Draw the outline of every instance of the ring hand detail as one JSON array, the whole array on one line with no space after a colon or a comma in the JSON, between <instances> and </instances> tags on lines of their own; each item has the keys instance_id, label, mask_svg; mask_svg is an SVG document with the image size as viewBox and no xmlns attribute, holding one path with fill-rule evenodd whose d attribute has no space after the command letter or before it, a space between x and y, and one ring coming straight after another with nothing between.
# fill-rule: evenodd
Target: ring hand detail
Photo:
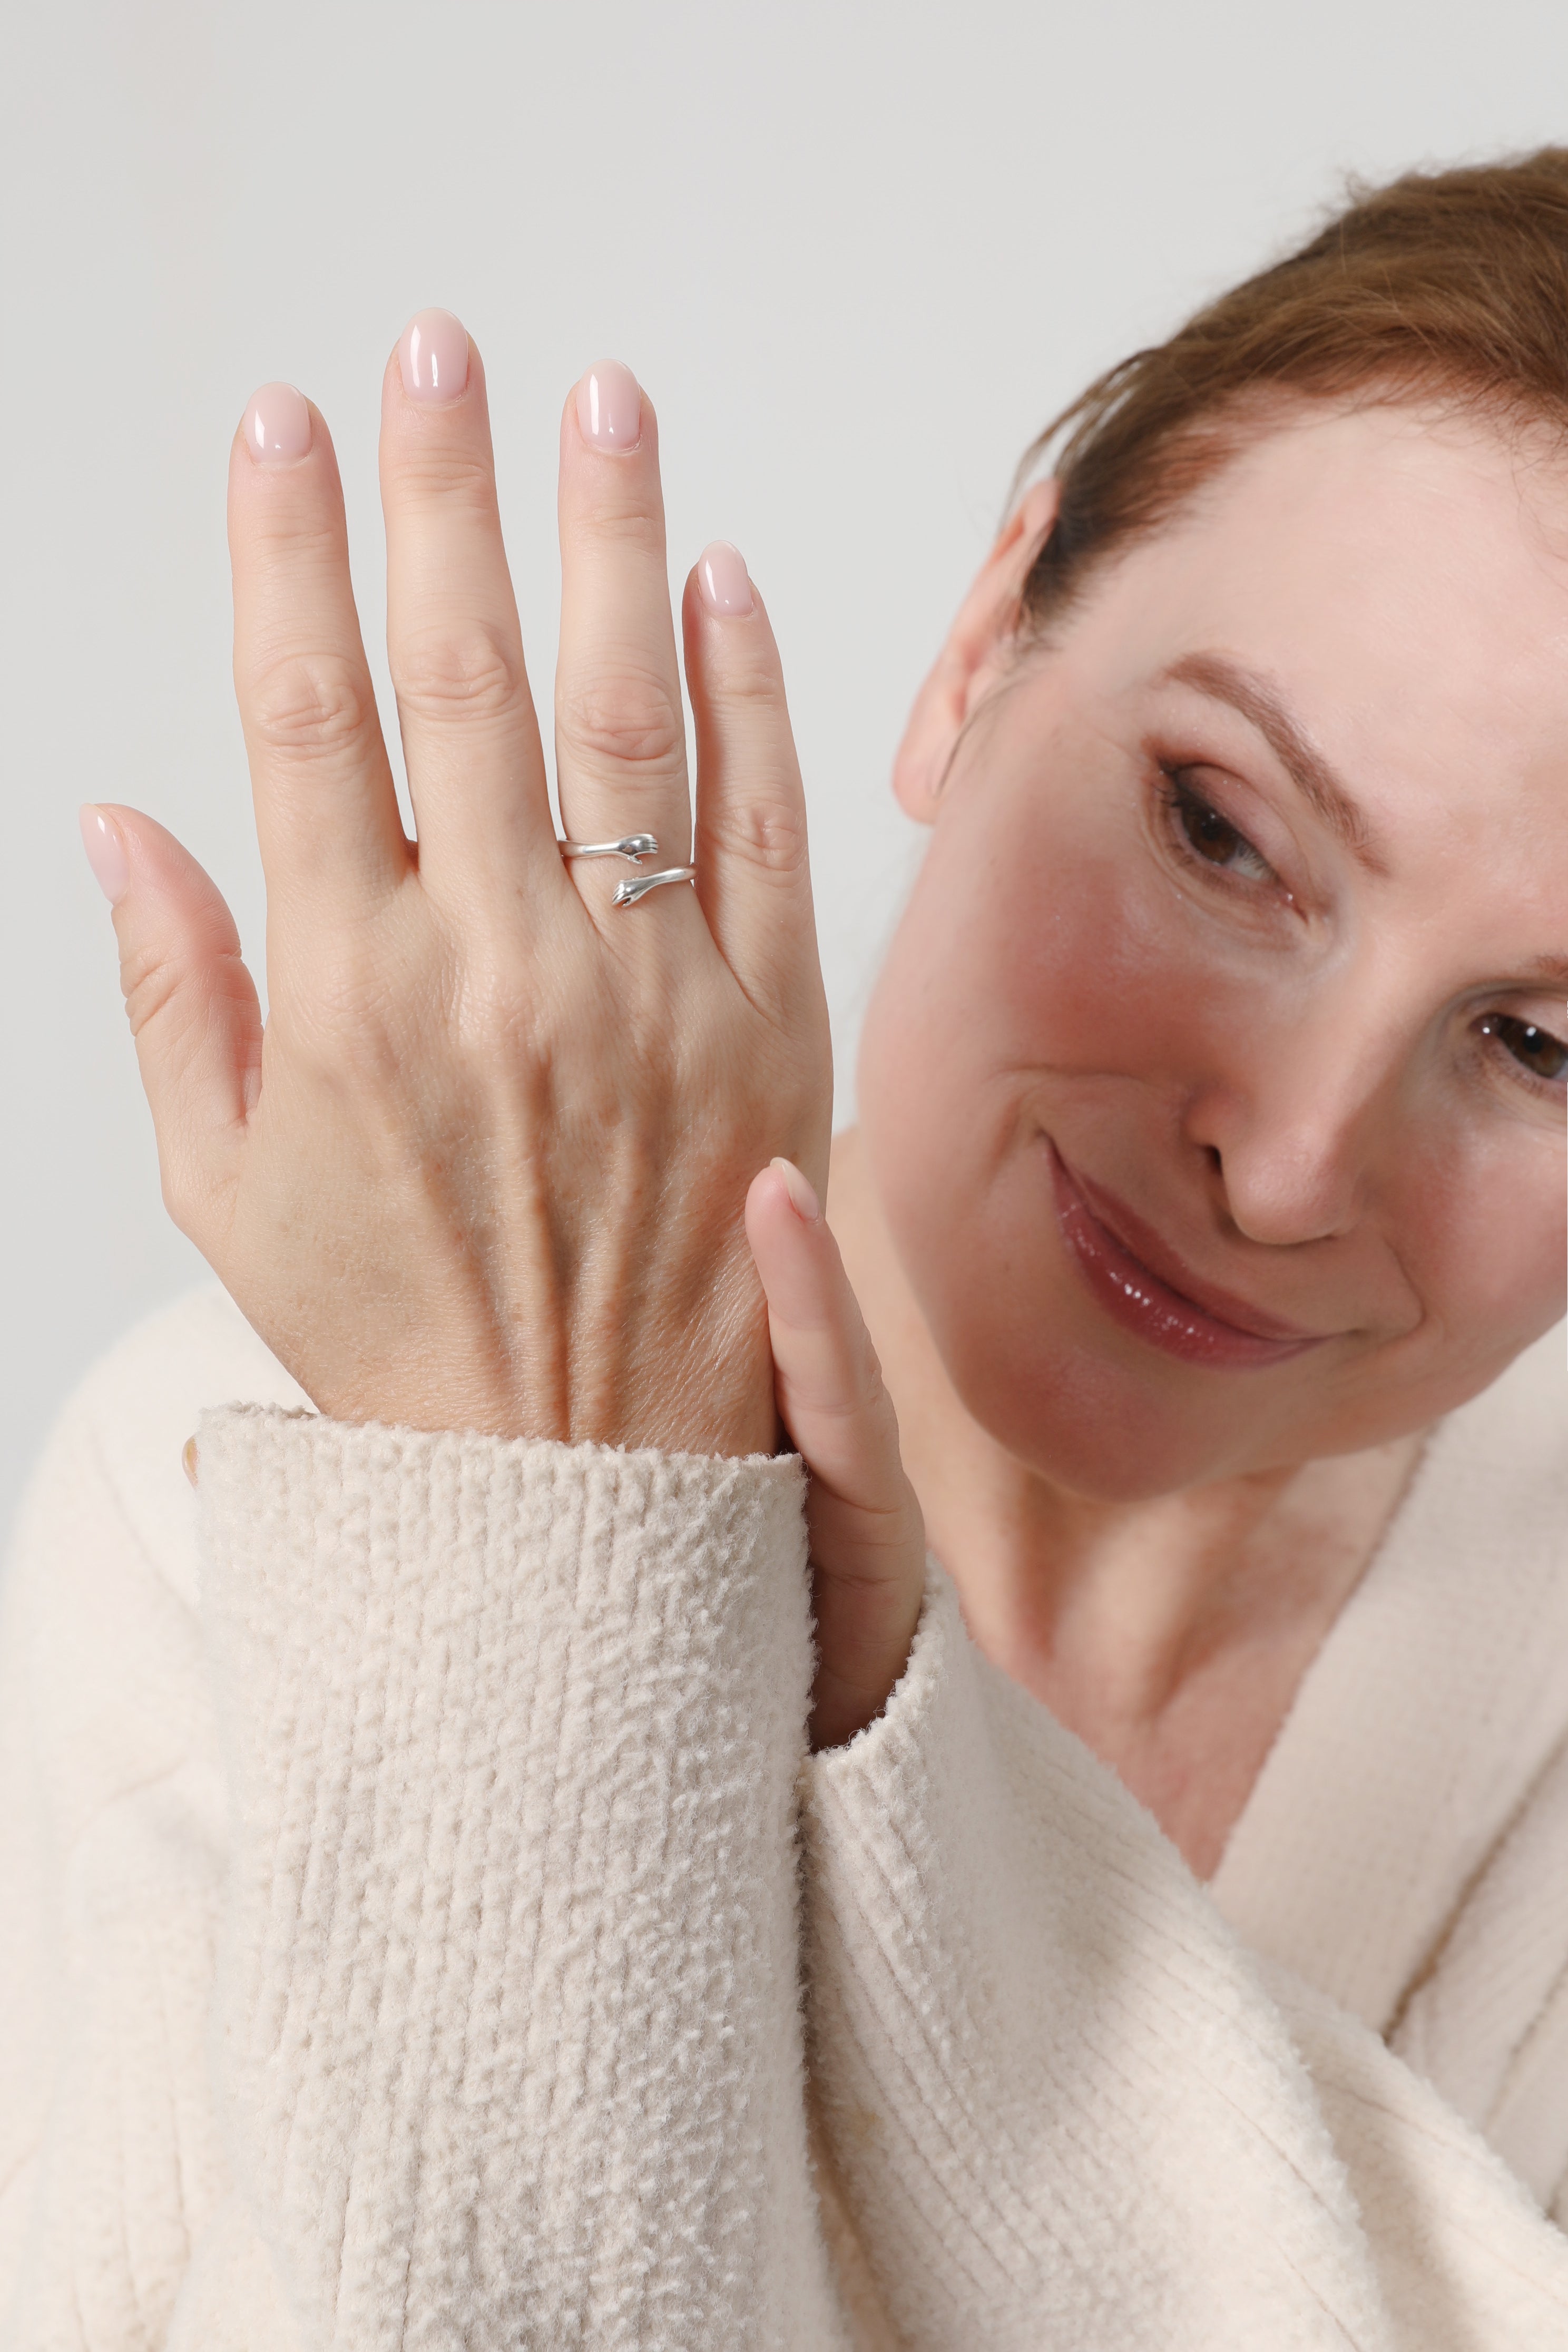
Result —
<instances>
[{"instance_id":1,"label":"ring hand detail","mask_svg":"<svg viewBox=\"0 0 1568 2352\"><path fill-rule=\"evenodd\" d=\"M647 833L626 835L614 841L585 843L565 840L558 841L559 853L564 859L595 858L615 856L636 864L658 854L658 845L655 836Z\"/></svg>"},{"instance_id":2,"label":"ring hand detail","mask_svg":"<svg viewBox=\"0 0 1568 2352\"><path fill-rule=\"evenodd\" d=\"M697 870L690 864L673 867L622 882L616 887L611 904L618 908L628 908L638 903L650 892L668 884L695 881Z\"/></svg>"}]
</instances>

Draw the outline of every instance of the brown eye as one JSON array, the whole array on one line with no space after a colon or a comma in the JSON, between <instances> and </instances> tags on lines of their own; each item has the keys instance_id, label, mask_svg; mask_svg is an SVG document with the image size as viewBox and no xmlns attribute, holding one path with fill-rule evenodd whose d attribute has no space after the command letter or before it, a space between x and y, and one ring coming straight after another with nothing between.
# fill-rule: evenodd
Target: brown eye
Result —
<instances>
[{"instance_id":1,"label":"brown eye","mask_svg":"<svg viewBox=\"0 0 1568 2352\"><path fill-rule=\"evenodd\" d=\"M1180 820L1184 831L1194 848L1209 862L1222 866L1229 863L1238 848L1244 845L1244 837L1215 811L1190 796L1183 795L1180 803Z\"/></svg>"},{"instance_id":2,"label":"brown eye","mask_svg":"<svg viewBox=\"0 0 1568 2352\"><path fill-rule=\"evenodd\" d=\"M1163 790L1181 849L1192 857L1216 871L1257 880L1268 879L1273 874L1268 863L1244 835L1183 780L1180 772L1165 769Z\"/></svg>"},{"instance_id":3,"label":"brown eye","mask_svg":"<svg viewBox=\"0 0 1568 2352\"><path fill-rule=\"evenodd\" d=\"M1480 1024L1483 1033L1493 1036L1533 1076L1551 1082L1563 1076L1568 1069L1568 1045L1537 1025L1511 1016L1489 1013Z\"/></svg>"}]
</instances>

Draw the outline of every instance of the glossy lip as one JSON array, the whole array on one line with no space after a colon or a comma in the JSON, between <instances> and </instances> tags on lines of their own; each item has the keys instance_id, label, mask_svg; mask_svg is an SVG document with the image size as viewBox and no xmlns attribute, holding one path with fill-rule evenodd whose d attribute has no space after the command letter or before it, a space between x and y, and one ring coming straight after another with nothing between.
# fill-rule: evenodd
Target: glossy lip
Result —
<instances>
[{"instance_id":1,"label":"glossy lip","mask_svg":"<svg viewBox=\"0 0 1568 2352\"><path fill-rule=\"evenodd\" d=\"M1305 1351L1331 1335L1309 1333L1272 1318L1211 1284L1200 1284L1127 1206L1068 1169L1049 1137L1046 1137L1059 1224L1068 1251L1092 1295L1115 1320L1164 1351L1187 1361L1230 1369L1264 1368ZM1131 1246L1134 1241L1191 1287L1179 1290Z\"/></svg>"}]
</instances>

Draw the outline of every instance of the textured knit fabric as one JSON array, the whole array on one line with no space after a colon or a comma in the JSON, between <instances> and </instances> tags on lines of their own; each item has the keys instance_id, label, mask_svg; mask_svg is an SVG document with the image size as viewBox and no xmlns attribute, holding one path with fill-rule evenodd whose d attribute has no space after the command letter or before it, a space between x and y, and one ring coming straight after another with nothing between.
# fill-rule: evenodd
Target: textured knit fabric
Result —
<instances>
[{"instance_id":1,"label":"textured knit fabric","mask_svg":"<svg viewBox=\"0 0 1568 2352\"><path fill-rule=\"evenodd\" d=\"M1044 1709L984 1663L964 1635L952 1588L938 1578L898 1700L862 1739L817 1763L809 1820L813 2054L834 2162L834 2194L866 2255L898 2344L912 2352L1043 2352L1043 2347L1568 2347L1568 2243L1487 2146L1367 2028L1283 1970L1260 1969L1226 1932L1210 1899L1140 1807Z\"/></svg>"},{"instance_id":2,"label":"textured knit fabric","mask_svg":"<svg viewBox=\"0 0 1568 2352\"><path fill-rule=\"evenodd\" d=\"M1560 1326L1432 1434L1404 1506L1302 1688L1211 1885L1215 1900L1247 1942L1294 1969L1384 2037L1475 2122L1561 2221L1568 2221L1568 1357Z\"/></svg>"},{"instance_id":3,"label":"textured knit fabric","mask_svg":"<svg viewBox=\"0 0 1568 2352\"><path fill-rule=\"evenodd\" d=\"M42 2347L453 2347L1121 2352L1568 2350L1568 2240L1540 2210L1560 2194L1568 2071L1563 1675L1546 1660L1565 1603L1564 1439L1542 1350L1439 1429L1377 1561L1314 1665L1212 1889L1205 1889L1110 1771L975 1652L935 1565L911 1664L879 1722L842 1750L805 1759L809 1635L800 1468L342 1426L318 1418L219 1294L205 1293L144 1328L94 1372L61 1421L24 1511L0 1619L0 2345ZM1338 1778L1334 1705L1368 1643L1416 1635L1420 1565L1459 1639L1389 1675L1383 1724L1337 1727L1369 1767L1348 1790ZM1406 1872L1420 1933L1381 1886L1392 1855ZM200 1422L200 1496L180 1475L180 1445ZM1426 1759L1424 1790L1389 1759L1407 1738ZM1270 1818L1290 1853L1246 1858ZM1423 1747L1428 1702L1447 1722L1447 1748Z\"/></svg>"}]
</instances>

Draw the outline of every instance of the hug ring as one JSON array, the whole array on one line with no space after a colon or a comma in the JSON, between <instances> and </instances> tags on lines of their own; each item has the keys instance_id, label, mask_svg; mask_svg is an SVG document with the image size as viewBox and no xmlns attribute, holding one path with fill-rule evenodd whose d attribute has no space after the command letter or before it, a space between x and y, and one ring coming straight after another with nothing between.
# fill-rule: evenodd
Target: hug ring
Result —
<instances>
[{"instance_id":1,"label":"hug ring","mask_svg":"<svg viewBox=\"0 0 1568 2352\"><path fill-rule=\"evenodd\" d=\"M648 834L636 834L611 841L594 843L580 843L564 839L558 843L560 853L564 858L619 856L635 863L658 854L658 845L656 837Z\"/></svg>"},{"instance_id":2,"label":"hug ring","mask_svg":"<svg viewBox=\"0 0 1568 2352\"><path fill-rule=\"evenodd\" d=\"M565 858L618 856L634 864L658 855L658 838L648 834L638 834L606 842L583 844L564 839L557 844L561 854ZM667 884L694 880L695 867L686 864L622 882L615 891L612 903L617 907L631 907L653 890Z\"/></svg>"},{"instance_id":3,"label":"hug ring","mask_svg":"<svg viewBox=\"0 0 1568 2352\"><path fill-rule=\"evenodd\" d=\"M692 865L683 865L624 881L618 885L613 896L613 904L617 907L629 907L635 905L651 891L668 884L694 881L696 870Z\"/></svg>"}]
</instances>

